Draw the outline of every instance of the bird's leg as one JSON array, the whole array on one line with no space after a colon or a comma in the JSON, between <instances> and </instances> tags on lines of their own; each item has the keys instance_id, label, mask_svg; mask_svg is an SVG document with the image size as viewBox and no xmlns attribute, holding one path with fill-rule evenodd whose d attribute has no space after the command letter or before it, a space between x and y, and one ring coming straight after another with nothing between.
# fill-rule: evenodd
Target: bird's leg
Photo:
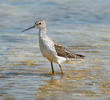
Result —
<instances>
[{"instance_id":1,"label":"bird's leg","mask_svg":"<svg viewBox=\"0 0 110 100\"><path fill-rule=\"evenodd\" d=\"M51 64L52 74L54 74L53 62L51 62Z\"/></svg>"},{"instance_id":2,"label":"bird's leg","mask_svg":"<svg viewBox=\"0 0 110 100\"><path fill-rule=\"evenodd\" d=\"M63 70L60 64L59 65L62 76L64 74Z\"/></svg>"}]
</instances>

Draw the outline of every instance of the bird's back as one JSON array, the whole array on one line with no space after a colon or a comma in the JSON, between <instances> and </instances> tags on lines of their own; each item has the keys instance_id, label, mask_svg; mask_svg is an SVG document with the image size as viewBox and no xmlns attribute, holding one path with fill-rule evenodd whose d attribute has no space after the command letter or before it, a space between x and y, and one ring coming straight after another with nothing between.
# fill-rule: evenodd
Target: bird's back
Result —
<instances>
[{"instance_id":1,"label":"bird's back","mask_svg":"<svg viewBox=\"0 0 110 100\"><path fill-rule=\"evenodd\" d=\"M85 56L78 54L76 54L72 52L66 48L59 44L58 43L54 43L54 46L58 56L59 56L67 58L77 58L81 59L85 57Z\"/></svg>"}]
</instances>

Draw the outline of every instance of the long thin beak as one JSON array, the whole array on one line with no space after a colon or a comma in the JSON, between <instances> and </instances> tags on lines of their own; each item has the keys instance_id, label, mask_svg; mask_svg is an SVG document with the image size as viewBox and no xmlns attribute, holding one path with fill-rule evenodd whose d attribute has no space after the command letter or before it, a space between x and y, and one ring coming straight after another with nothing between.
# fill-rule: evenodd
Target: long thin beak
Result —
<instances>
[{"instance_id":1,"label":"long thin beak","mask_svg":"<svg viewBox=\"0 0 110 100\"><path fill-rule=\"evenodd\" d=\"M35 24L34 26L28 28L22 31L23 32L29 30L33 28L35 28Z\"/></svg>"}]
</instances>

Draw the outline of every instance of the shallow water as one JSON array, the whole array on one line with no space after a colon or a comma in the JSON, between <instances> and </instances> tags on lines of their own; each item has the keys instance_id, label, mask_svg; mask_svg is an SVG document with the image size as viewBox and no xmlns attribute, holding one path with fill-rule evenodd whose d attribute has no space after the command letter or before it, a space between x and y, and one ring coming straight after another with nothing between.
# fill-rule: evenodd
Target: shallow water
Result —
<instances>
[{"instance_id":1,"label":"shallow water","mask_svg":"<svg viewBox=\"0 0 110 100\"><path fill-rule=\"evenodd\" d=\"M110 98L110 37L110 1L108 0L105 3L105 0L63 0L63 2L58 0L38 0L40 1L32 0L1 0L0 3L0 64L0 100L68 100L109 100ZM58 66L54 64L55 71L55 75L51 75L51 70L49 62L44 58L42 56L39 49L38 40L38 31L34 29L23 33L21 31L26 28L34 24L34 23L39 17L43 17L47 21L48 31L48 35L56 41L69 47L73 51L77 53L82 54L86 56L83 61L76 61L71 64L62 65L65 73L63 76L60 73Z\"/></svg>"}]
</instances>

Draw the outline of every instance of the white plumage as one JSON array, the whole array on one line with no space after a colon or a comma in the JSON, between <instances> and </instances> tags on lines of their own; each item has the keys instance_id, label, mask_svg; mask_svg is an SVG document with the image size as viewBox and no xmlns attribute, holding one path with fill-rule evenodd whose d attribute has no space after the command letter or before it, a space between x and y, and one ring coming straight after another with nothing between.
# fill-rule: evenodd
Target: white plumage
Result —
<instances>
[{"instance_id":1,"label":"white plumage","mask_svg":"<svg viewBox=\"0 0 110 100\"><path fill-rule=\"evenodd\" d=\"M58 56L54 46L54 44L53 40L50 39L46 34L46 29L42 29L40 30L39 31L39 45L42 55L47 58L50 62L55 62L59 64L63 63L66 59L67 58L61 57Z\"/></svg>"}]
</instances>

